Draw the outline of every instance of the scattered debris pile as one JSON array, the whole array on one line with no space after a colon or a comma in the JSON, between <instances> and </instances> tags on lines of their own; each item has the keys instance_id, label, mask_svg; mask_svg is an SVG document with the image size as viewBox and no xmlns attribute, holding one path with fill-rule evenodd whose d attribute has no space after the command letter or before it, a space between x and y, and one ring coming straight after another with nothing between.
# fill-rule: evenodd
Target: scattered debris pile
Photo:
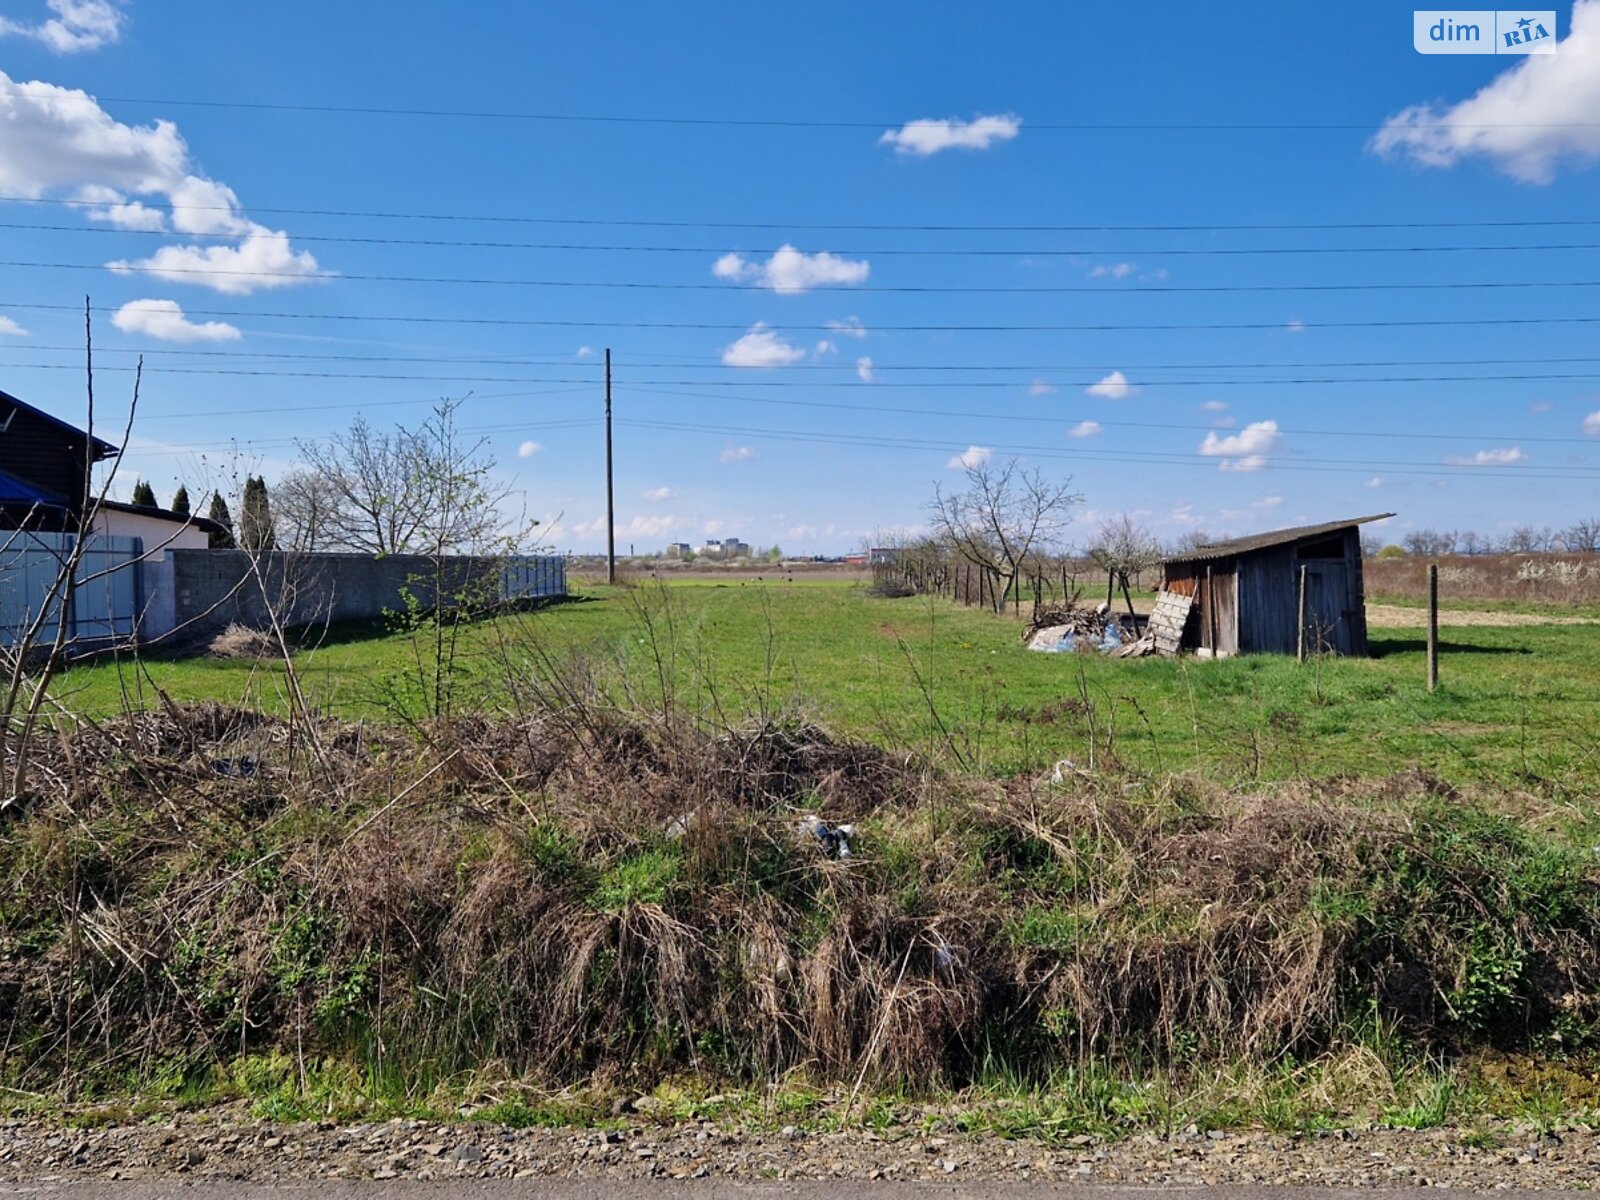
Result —
<instances>
[{"instance_id":1,"label":"scattered debris pile","mask_svg":"<svg viewBox=\"0 0 1600 1200\"><path fill-rule=\"evenodd\" d=\"M1151 616L1141 629L1134 618L1117 615L1104 603L1092 609L1054 608L1042 611L1030 626L1023 640L1030 650L1048 653L1067 653L1090 650L1118 658L1144 657L1155 654L1169 657L1177 654L1192 602L1190 597L1163 591Z\"/></svg>"},{"instance_id":2,"label":"scattered debris pile","mask_svg":"<svg viewBox=\"0 0 1600 1200\"><path fill-rule=\"evenodd\" d=\"M1111 654L1133 641L1137 632L1127 627L1131 619L1118 616L1104 603L1093 608L1057 607L1041 610L1030 625L1023 639L1029 649L1046 653L1070 653L1085 649Z\"/></svg>"}]
</instances>

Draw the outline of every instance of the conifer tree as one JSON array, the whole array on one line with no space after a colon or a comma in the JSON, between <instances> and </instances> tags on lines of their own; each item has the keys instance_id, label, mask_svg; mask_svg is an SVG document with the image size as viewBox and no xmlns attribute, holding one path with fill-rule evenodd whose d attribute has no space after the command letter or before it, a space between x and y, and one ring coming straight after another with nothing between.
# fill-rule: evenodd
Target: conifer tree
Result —
<instances>
[{"instance_id":1,"label":"conifer tree","mask_svg":"<svg viewBox=\"0 0 1600 1200\"><path fill-rule=\"evenodd\" d=\"M275 533L266 483L263 477L255 476L247 479L243 491L237 538L242 548L254 552L271 552L275 547Z\"/></svg>"},{"instance_id":2,"label":"conifer tree","mask_svg":"<svg viewBox=\"0 0 1600 1200\"><path fill-rule=\"evenodd\" d=\"M222 528L209 534L209 549L235 549L232 518L227 505L219 492L214 492L208 514L209 519Z\"/></svg>"},{"instance_id":3,"label":"conifer tree","mask_svg":"<svg viewBox=\"0 0 1600 1200\"><path fill-rule=\"evenodd\" d=\"M170 509L173 513L186 517L191 516L191 502L185 485L180 485L172 501Z\"/></svg>"},{"instance_id":4,"label":"conifer tree","mask_svg":"<svg viewBox=\"0 0 1600 1200\"><path fill-rule=\"evenodd\" d=\"M148 508L160 508L149 481L140 479L134 486L132 496L132 503L137 506Z\"/></svg>"}]
</instances>

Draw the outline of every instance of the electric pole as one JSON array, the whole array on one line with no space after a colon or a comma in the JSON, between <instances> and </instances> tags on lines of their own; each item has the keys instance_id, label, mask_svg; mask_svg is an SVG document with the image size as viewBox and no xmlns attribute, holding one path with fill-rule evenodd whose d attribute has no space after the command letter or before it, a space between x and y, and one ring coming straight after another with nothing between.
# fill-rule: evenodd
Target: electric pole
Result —
<instances>
[{"instance_id":1,"label":"electric pole","mask_svg":"<svg viewBox=\"0 0 1600 1200\"><path fill-rule=\"evenodd\" d=\"M615 531L614 512L612 422L611 367L611 352L608 346L605 351L605 443L606 465L607 541L608 584L614 585L616 581Z\"/></svg>"}]
</instances>

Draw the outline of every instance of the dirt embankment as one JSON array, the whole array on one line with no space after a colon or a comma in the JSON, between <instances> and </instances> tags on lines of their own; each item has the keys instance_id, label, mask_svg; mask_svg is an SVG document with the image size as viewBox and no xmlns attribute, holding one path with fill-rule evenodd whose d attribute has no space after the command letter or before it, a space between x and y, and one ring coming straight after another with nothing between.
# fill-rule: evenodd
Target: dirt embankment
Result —
<instances>
[{"instance_id":1,"label":"dirt embankment","mask_svg":"<svg viewBox=\"0 0 1600 1200\"><path fill-rule=\"evenodd\" d=\"M1583 625L1600 624L1600 619L1570 616L1491 611L1477 611L1441 609L1439 615L1440 626L1491 626L1510 627L1552 625ZM1367 624L1372 628L1422 628L1427 624L1427 609L1406 606L1375 604L1369 602L1366 606Z\"/></svg>"}]
</instances>

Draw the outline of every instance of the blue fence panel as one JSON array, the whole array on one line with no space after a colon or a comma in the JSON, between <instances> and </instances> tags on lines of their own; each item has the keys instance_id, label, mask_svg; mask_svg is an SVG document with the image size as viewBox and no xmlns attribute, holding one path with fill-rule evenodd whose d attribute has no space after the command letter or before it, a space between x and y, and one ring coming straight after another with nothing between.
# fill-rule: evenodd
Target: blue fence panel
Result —
<instances>
[{"instance_id":1,"label":"blue fence panel","mask_svg":"<svg viewBox=\"0 0 1600 1200\"><path fill-rule=\"evenodd\" d=\"M142 601L142 538L121 536L95 536L88 538L78 558L71 590L59 585L72 556L77 536L70 534L0 531L0 644L12 645L31 636L35 643L48 644L56 638L65 606L68 639L74 643L132 637Z\"/></svg>"},{"instance_id":2,"label":"blue fence panel","mask_svg":"<svg viewBox=\"0 0 1600 1200\"><path fill-rule=\"evenodd\" d=\"M566 595L565 559L559 556L517 556L507 559L501 572L501 597L505 600L546 598Z\"/></svg>"}]
</instances>

